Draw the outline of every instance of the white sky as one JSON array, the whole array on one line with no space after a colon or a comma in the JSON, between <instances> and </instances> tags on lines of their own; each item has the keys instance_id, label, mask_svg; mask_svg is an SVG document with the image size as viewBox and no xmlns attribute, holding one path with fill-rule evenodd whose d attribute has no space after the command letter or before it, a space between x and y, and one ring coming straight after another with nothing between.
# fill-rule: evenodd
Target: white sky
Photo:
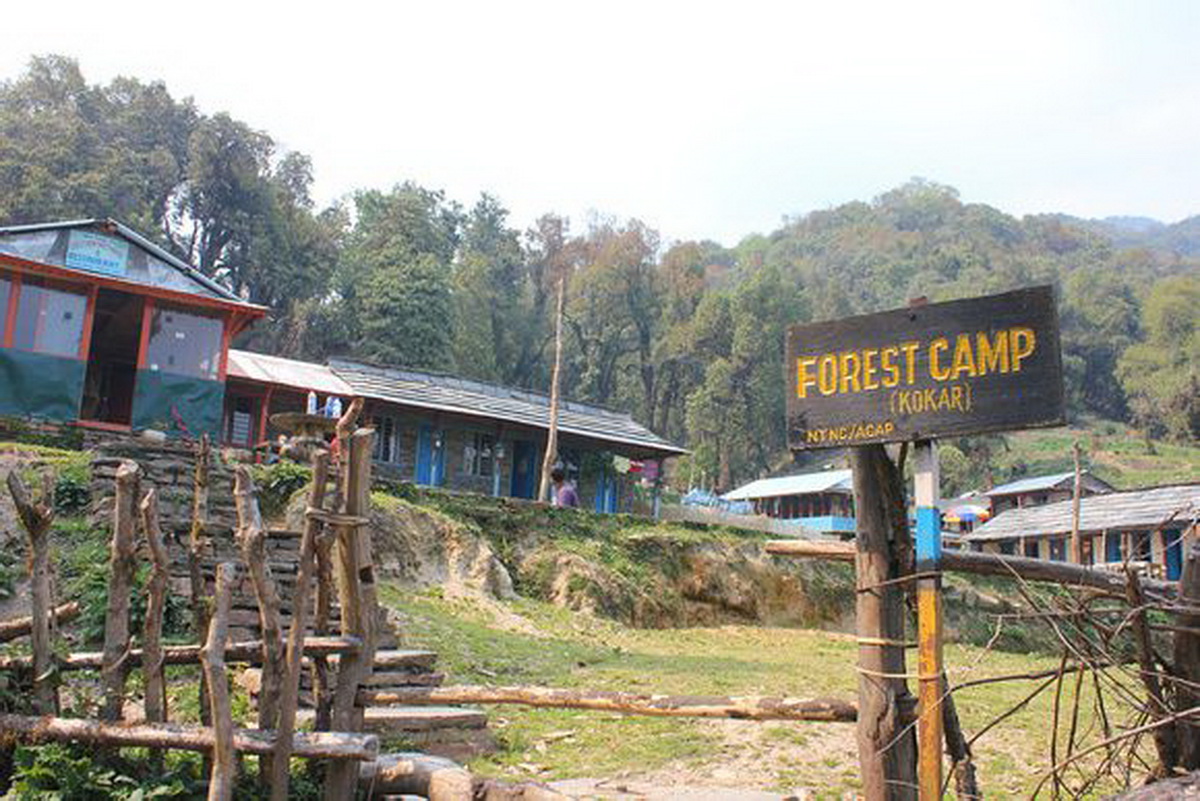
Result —
<instances>
[{"instance_id":1,"label":"white sky","mask_svg":"<svg viewBox=\"0 0 1200 801\"><path fill-rule=\"evenodd\" d=\"M521 227L551 209L581 222L589 210L642 219L670 239L712 238L732 246L745 234L775 229L783 217L879 194L916 175L956 186L965 200L989 203L1013 214L1060 210L1085 217L1135 213L1172 221L1200 212L1200 2L1016 2L753 2L525 2L273 2L212 0L194 5L133 1L28 3L6 2L0 79L18 76L32 54L59 53L78 58L89 82L106 82L118 73L165 82L175 97L192 96L204 112L225 111L313 158L319 203L360 187L381 187L411 178L469 205L482 190L498 195Z\"/></svg>"}]
</instances>

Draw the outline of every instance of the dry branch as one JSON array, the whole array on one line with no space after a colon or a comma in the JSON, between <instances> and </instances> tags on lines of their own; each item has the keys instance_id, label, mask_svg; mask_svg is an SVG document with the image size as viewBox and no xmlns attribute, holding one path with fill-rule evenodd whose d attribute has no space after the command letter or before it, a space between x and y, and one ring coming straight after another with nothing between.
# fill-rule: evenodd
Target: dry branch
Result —
<instances>
[{"instance_id":1,"label":"dry branch","mask_svg":"<svg viewBox=\"0 0 1200 801\"><path fill-rule=\"evenodd\" d=\"M272 801L285 801L288 794L289 776L289 760L294 731L304 650L304 635L307 623L306 616L315 571L316 542L323 528L321 521L314 514L307 518L301 541L296 583L292 601L293 613L287 647L278 718L278 733L270 783ZM312 481L308 499L309 510L319 510L324 502L328 472L328 453L319 450L313 457ZM356 398L355 402L361 407L361 400Z\"/></svg>"},{"instance_id":2,"label":"dry branch","mask_svg":"<svg viewBox=\"0 0 1200 801\"><path fill-rule=\"evenodd\" d=\"M29 616L0 621L0 644L24 636L28 636L32 633L34 617ZM67 622L78 617L81 612L81 608L78 602L70 601L54 607L52 615L55 624ZM46 620L46 615L38 616L38 620Z\"/></svg>"},{"instance_id":3,"label":"dry branch","mask_svg":"<svg viewBox=\"0 0 1200 801\"><path fill-rule=\"evenodd\" d=\"M435 801L471 801L474 796L472 776L468 771L449 759L417 753L386 754L371 762L365 762L359 765L359 784L368 789L372 797L391 795L411 795Z\"/></svg>"},{"instance_id":4,"label":"dry branch","mask_svg":"<svg viewBox=\"0 0 1200 801\"><path fill-rule=\"evenodd\" d=\"M587 709L645 716L730 718L749 720L798 720L836 722L853 722L857 717L854 703L835 699L745 696L741 697L673 695L518 686L489 687L464 685L432 688L418 687L376 691L361 690L358 697L363 705L517 704L536 707Z\"/></svg>"},{"instance_id":5,"label":"dry branch","mask_svg":"<svg viewBox=\"0 0 1200 801\"><path fill-rule=\"evenodd\" d=\"M129 606L135 568L135 531L137 516L137 501L140 469L134 461L124 461L117 470L113 531L111 545L109 588L106 614L101 679L104 695L103 720L116 721L122 718L126 678L128 673L127 654L130 647Z\"/></svg>"},{"instance_id":6,"label":"dry branch","mask_svg":"<svg viewBox=\"0 0 1200 801\"><path fill-rule=\"evenodd\" d=\"M53 741L117 747L141 747L209 752L215 748L214 730L207 727L166 723L158 724L106 723L92 720L0 714L0 735L6 739L33 744ZM300 758L370 760L378 756L379 746L376 735L333 733L298 733L295 738L293 755ZM275 732L255 729L237 729L232 731L232 743L235 751L257 755L269 754L274 750Z\"/></svg>"},{"instance_id":7,"label":"dry branch","mask_svg":"<svg viewBox=\"0 0 1200 801\"><path fill-rule=\"evenodd\" d=\"M148 722L163 722L167 719L166 692L162 651L162 633L170 565L161 530L156 490L151 489L145 496L140 506L143 528L151 554L152 571L147 590L148 599L144 625L143 643L144 655L142 662L145 685L145 698L144 702L145 718Z\"/></svg>"},{"instance_id":8,"label":"dry branch","mask_svg":"<svg viewBox=\"0 0 1200 801\"><path fill-rule=\"evenodd\" d=\"M207 542L205 531L208 515L210 440L206 433L200 439L196 446L193 482L192 516L187 549L187 557L194 631L198 641L207 635L210 613L209 600L202 568ZM198 690L201 723L208 726L211 722L210 708L205 676L202 671Z\"/></svg>"},{"instance_id":9,"label":"dry branch","mask_svg":"<svg viewBox=\"0 0 1200 801\"><path fill-rule=\"evenodd\" d=\"M237 573L236 563L227 562L219 565L216 570L215 609L211 618L206 642L202 652L204 671L207 675L213 721L212 728L212 766L208 797L209 801L230 801L237 767L234 754L234 733L224 653L228 630L228 621L232 589Z\"/></svg>"},{"instance_id":10,"label":"dry branch","mask_svg":"<svg viewBox=\"0 0 1200 801\"><path fill-rule=\"evenodd\" d=\"M42 497L35 503L15 470L8 474L7 483L19 516L29 537L29 566L31 582L31 614L29 630L32 641L34 676L34 707L40 714L53 714L57 712L57 705L51 636L51 614L52 600L49 543L49 530L54 517L52 476L48 473L43 475Z\"/></svg>"}]
</instances>

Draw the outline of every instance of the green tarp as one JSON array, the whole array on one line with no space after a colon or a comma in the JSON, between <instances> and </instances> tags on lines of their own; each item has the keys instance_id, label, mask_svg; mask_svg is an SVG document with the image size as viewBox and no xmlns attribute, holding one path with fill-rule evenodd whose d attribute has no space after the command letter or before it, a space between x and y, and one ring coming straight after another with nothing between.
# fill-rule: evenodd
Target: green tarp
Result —
<instances>
[{"instance_id":1,"label":"green tarp","mask_svg":"<svg viewBox=\"0 0 1200 801\"><path fill-rule=\"evenodd\" d=\"M87 364L78 359L47 355L8 348L0 348L0 415L42 419L57 422L73 421L78 418Z\"/></svg>"},{"instance_id":2,"label":"green tarp","mask_svg":"<svg viewBox=\"0 0 1200 801\"><path fill-rule=\"evenodd\" d=\"M223 410L224 383L179 375L161 371L139 370L137 374L132 423L134 430L152 428L174 435L197 437L205 433L215 437L220 429Z\"/></svg>"}]
</instances>

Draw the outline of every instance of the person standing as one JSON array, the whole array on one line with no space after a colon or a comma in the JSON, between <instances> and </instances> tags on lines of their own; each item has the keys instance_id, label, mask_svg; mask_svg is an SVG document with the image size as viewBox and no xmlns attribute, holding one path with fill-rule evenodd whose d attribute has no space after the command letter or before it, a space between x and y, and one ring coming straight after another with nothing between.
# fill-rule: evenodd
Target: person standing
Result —
<instances>
[{"instance_id":1,"label":"person standing","mask_svg":"<svg viewBox=\"0 0 1200 801\"><path fill-rule=\"evenodd\" d=\"M551 478L553 485L552 506L576 509L579 505L579 499L574 486L565 480L565 472L562 466L556 464L551 470Z\"/></svg>"}]
</instances>

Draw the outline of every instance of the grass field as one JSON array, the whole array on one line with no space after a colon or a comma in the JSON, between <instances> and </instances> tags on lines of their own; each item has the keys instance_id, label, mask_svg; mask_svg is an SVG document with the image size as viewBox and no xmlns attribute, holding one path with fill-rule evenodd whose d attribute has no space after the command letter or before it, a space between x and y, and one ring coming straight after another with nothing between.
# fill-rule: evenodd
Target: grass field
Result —
<instances>
[{"instance_id":1,"label":"grass field","mask_svg":"<svg viewBox=\"0 0 1200 801\"><path fill-rule=\"evenodd\" d=\"M437 649L449 683L520 684L650 692L855 697L854 642L851 636L817 631L739 626L704 629L638 630L528 600L505 604L439 598L387 590L383 601L403 614L406 644ZM722 721L640 718L570 710L534 710L506 705L488 710L502 749L471 764L473 770L506 778L561 779L579 777L605 777L670 786L678 783L785 791L803 787L834 798L859 786L853 724ZM1028 796L1048 766L1050 718L1054 694L1047 692L986 735L975 747L983 788L992 797ZM1056 668L1057 658L1000 653L967 646L949 646L946 656L951 681ZM973 688L956 695L968 736L1022 699L1036 684L1022 680ZM1092 740L1097 734L1085 715L1079 730Z\"/></svg>"}]
</instances>

